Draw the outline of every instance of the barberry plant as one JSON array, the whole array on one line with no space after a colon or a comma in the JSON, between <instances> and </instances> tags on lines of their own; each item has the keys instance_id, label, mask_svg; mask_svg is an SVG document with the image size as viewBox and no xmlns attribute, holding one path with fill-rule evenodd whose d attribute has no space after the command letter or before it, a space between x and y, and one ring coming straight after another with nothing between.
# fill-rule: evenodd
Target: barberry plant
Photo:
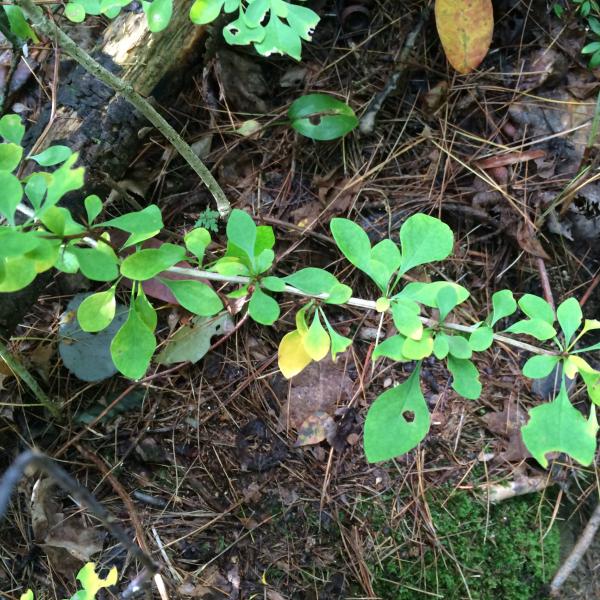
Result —
<instances>
[{"instance_id":1,"label":"barberry plant","mask_svg":"<svg viewBox=\"0 0 600 600\"><path fill-rule=\"evenodd\" d=\"M425 214L414 214L401 225L398 242L386 238L373 245L364 229L350 219L334 218L330 225L333 238L344 257L371 281L379 296L372 300L354 298L351 288L325 269L310 267L283 276L273 275L276 239L271 226L257 225L248 213L235 209L226 223L227 244L223 256L213 256L210 231L203 227L194 227L183 236L183 244L157 240L164 226L157 205L103 220L104 208L100 197L92 195L82 199L85 216L79 223L67 208L57 205L64 195L83 188L84 168L76 166L77 156L64 146L52 146L37 155L26 157L46 169L21 178L15 174L23 158L23 126L16 114L0 118L0 182L4 190L0 200L0 292L12 292L26 287L39 273L52 269L68 273L80 272L100 287L78 306L75 318L85 332L99 332L110 326L116 316L118 290L127 299L126 314L111 342L110 351L117 370L134 381L144 377L156 353L158 315L143 286L152 279L166 285L178 304L200 318L217 318L225 312L224 299L237 299L256 323L270 327L280 318L279 294L290 294L300 299L293 330L282 337L277 355L281 372L289 379L329 354L334 361L353 341L336 330L334 315L344 304L390 316L397 332L377 343L371 359L391 359L413 369L405 382L381 394L369 408L364 429L364 446L368 461L383 461L403 454L418 446L430 429L430 415L420 383L421 362L432 356L443 362L451 374L453 391L467 399L477 400L482 389L474 354L487 350L497 339L533 354L523 366L523 376L535 379L555 375L560 391L553 401L533 408L522 432L524 443L540 464L547 467L549 452L564 452L586 466L594 459L597 429L595 405L600 403L600 375L583 356L600 349L600 343L584 344L582 340L600 327L600 321L585 319L575 298L566 299L555 312L543 298L526 293L516 301L511 290L500 290L492 296L492 311L485 320L471 327L455 323L454 310L469 299L469 291L454 281L405 282L404 274L450 256L454 243L453 231L443 221ZM567 381L580 377L592 402L586 416L570 402ZM224 295L215 291L209 281L231 284L236 288ZM545 345L536 347L513 336L527 336ZM507 323L519 308L524 318Z\"/></svg>"},{"instance_id":2,"label":"barberry plant","mask_svg":"<svg viewBox=\"0 0 600 600\"><path fill-rule=\"evenodd\" d=\"M96 564L89 562L81 568L76 577L83 588L71 596L70 600L96 600L96 595L101 589L110 587L116 584L118 577L117 570L114 566L109 572L105 578L101 578L96 571ZM26 590L28 591L21 595L20 600L36 600L32 590Z\"/></svg>"}]
</instances>

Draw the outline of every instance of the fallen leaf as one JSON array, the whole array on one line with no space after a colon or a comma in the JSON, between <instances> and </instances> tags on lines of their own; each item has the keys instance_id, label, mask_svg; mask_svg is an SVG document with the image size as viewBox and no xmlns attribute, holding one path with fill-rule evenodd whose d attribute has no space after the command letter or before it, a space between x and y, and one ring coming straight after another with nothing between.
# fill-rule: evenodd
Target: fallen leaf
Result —
<instances>
[{"instance_id":1,"label":"fallen leaf","mask_svg":"<svg viewBox=\"0 0 600 600\"><path fill-rule=\"evenodd\" d=\"M435 7L436 26L447 58L450 63L459 73L464 74L471 72L480 64L487 54L492 38L494 24L493 15L493 8L491 0L436 0Z\"/></svg>"},{"instance_id":2,"label":"fallen leaf","mask_svg":"<svg viewBox=\"0 0 600 600\"><path fill-rule=\"evenodd\" d=\"M516 238L519 245L524 251L532 255L547 260L551 259L545 251L533 230L530 224L522 220L519 223L516 234Z\"/></svg>"},{"instance_id":3,"label":"fallen leaf","mask_svg":"<svg viewBox=\"0 0 600 600\"><path fill-rule=\"evenodd\" d=\"M280 418L280 424L283 429L292 428L298 430L309 416L321 411L331 415L335 413L336 406L351 399L353 383L346 371L343 358L338 357L335 364L329 357L319 362L313 362L291 381L287 400L283 407Z\"/></svg>"},{"instance_id":4,"label":"fallen leaf","mask_svg":"<svg viewBox=\"0 0 600 600\"><path fill-rule=\"evenodd\" d=\"M511 462L519 462L531 456L523 443L521 435L521 427L526 424L527 414L514 399L508 398L502 411L498 411L486 414L482 418L488 430L493 433L504 438L506 446L506 450L499 454L499 458Z\"/></svg>"},{"instance_id":5,"label":"fallen leaf","mask_svg":"<svg viewBox=\"0 0 600 600\"><path fill-rule=\"evenodd\" d=\"M327 439L329 441L335 433L336 428L334 420L329 414L323 411L317 411L306 418L298 430L298 436L294 446L297 447L317 444Z\"/></svg>"},{"instance_id":6,"label":"fallen leaf","mask_svg":"<svg viewBox=\"0 0 600 600\"><path fill-rule=\"evenodd\" d=\"M211 345L211 338L216 335L224 335L233 329L233 322L228 313L224 312L212 317L194 317L189 324L183 326L171 337L162 351L157 358L158 363L168 365L173 363L190 361L195 364L207 353Z\"/></svg>"},{"instance_id":7,"label":"fallen leaf","mask_svg":"<svg viewBox=\"0 0 600 600\"><path fill-rule=\"evenodd\" d=\"M81 567L81 563L89 561L91 557L102 550L105 535L95 528L85 527L80 518L74 517L66 517L62 512L62 503L59 499L63 494L51 478L42 478L37 481L34 486L31 499L31 517L33 536L36 543L45 550L54 568L66 576L70 576Z\"/></svg>"}]
</instances>

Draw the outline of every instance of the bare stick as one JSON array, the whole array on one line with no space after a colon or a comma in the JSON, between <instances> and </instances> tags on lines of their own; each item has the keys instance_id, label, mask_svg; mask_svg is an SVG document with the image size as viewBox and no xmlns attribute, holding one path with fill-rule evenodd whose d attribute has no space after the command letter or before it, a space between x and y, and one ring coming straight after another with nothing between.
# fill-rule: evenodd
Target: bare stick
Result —
<instances>
[{"instance_id":1,"label":"bare stick","mask_svg":"<svg viewBox=\"0 0 600 600\"><path fill-rule=\"evenodd\" d=\"M370 134L374 132L376 118L384 103L390 94L395 92L401 79L405 76L408 59L415 46L422 29L429 17L431 8L429 3L423 10L414 29L408 35L401 52L395 69L383 90L377 94L371 101L366 111L360 121L360 132L364 134Z\"/></svg>"},{"instance_id":2,"label":"bare stick","mask_svg":"<svg viewBox=\"0 0 600 600\"><path fill-rule=\"evenodd\" d=\"M12 492L20 480L26 468L31 465L45 472L63 489L69 493L77 502L82 504L101 521L108 531L144 565L143 571L131 582L121 596L127 598L141 590L146 581L158 572L158 567L151 557L142 551L139 546L133 543L125 530L116 522L116 518L85 488L80 484L52 459L34 450L29 450L20 454L0 479L0 519L4 515L8 507Z\"/></svg>"},{"instance_id":3,"label":"bare stick","mask_svg":"<svg viewBox=\"0 0 600 600\"><path fill-rule=\"evenodd\" d=\"M50 38L57 39L62 49L92 75L121 95L129 102L155 126L189 164L202 180L215 200L218 212L224 217L230 213L230 204L221 188L209 170L177 132L154 108L150 103L130 86L113 74L95 60L84 50L80 47L52 21L47 18L42 9L31 0L17 0L16 2L22 9L31 22L33 27Z\"/></svg>"},{"instance_id":4,"label":"bare stick","mask_svg":"<svg viewBox=\"0 0 600 600\"><path fill-rule=\"evenodd\" d=\"M550 587L550 594L554 597L558 596L560 589L568 577L575 569L592 542L597 531L600 526L600 502L596 507L591 517L576 544L567 558L557 572L552 581Z\"/></svg>"}]
</instances>

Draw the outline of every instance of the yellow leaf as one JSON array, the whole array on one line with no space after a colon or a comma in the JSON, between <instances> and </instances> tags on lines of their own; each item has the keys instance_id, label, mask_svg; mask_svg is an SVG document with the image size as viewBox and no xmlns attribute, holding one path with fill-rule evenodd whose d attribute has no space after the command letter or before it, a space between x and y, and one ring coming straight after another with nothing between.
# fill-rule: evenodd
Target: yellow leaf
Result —
<instances>
[{"instance_id":1,"label":"yellow leaf","mask_svg":"<svg viewBox=\"0 0 600 600\"><path fill-rule=\"evenodd\" d=\"M469 73L479 65L487 54L492 38L494 24L493 17L493 8L491 0L435 0L435 13L437 30L448 61L461 74Z\"/></svg>"},{"instance_id":2,"label":"yellow leaf","mask_svg":"<svg viewBox=\"0 0 600 600\"><path fill-rule=\"evenodd\" d=\"M283 375L288 379L300 373L312 360L305 350L303 344L302 337L298 331L294 330L283 337L280 343L278 353L278 365Z\"/></svg>"}]
</instances>

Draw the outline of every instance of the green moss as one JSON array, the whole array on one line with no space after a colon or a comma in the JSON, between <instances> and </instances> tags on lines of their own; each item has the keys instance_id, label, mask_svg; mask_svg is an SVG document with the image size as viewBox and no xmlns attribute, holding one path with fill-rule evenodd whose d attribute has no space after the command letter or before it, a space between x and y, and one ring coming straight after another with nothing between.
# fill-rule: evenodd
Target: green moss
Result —
<instances>
[{"instance_id":1,"label":"green moss","mask_svg":"<svg viewBox=\"0 0 600 600\"><path fill-rule=\"evenodd\" d=\"M551 517L551 507L538 496L530 496L514 499L489 508L471 495L461 492L454 493L448 498L450 490L442 488L427 498L435 535L427 535L422 528L420 537L405 520L401 524L389 522L390 505L372 504L367 516L371 526L378 532L369 567L373 575L373 588L377 595L384 600L415 600L439 597L448 600L490 600L498 598L505 600L531 600L544 598L543 588L558 567L560 536L557 528L553 527L542 542L541 535L547 531Z\"/></svg>"}]
</instances>

